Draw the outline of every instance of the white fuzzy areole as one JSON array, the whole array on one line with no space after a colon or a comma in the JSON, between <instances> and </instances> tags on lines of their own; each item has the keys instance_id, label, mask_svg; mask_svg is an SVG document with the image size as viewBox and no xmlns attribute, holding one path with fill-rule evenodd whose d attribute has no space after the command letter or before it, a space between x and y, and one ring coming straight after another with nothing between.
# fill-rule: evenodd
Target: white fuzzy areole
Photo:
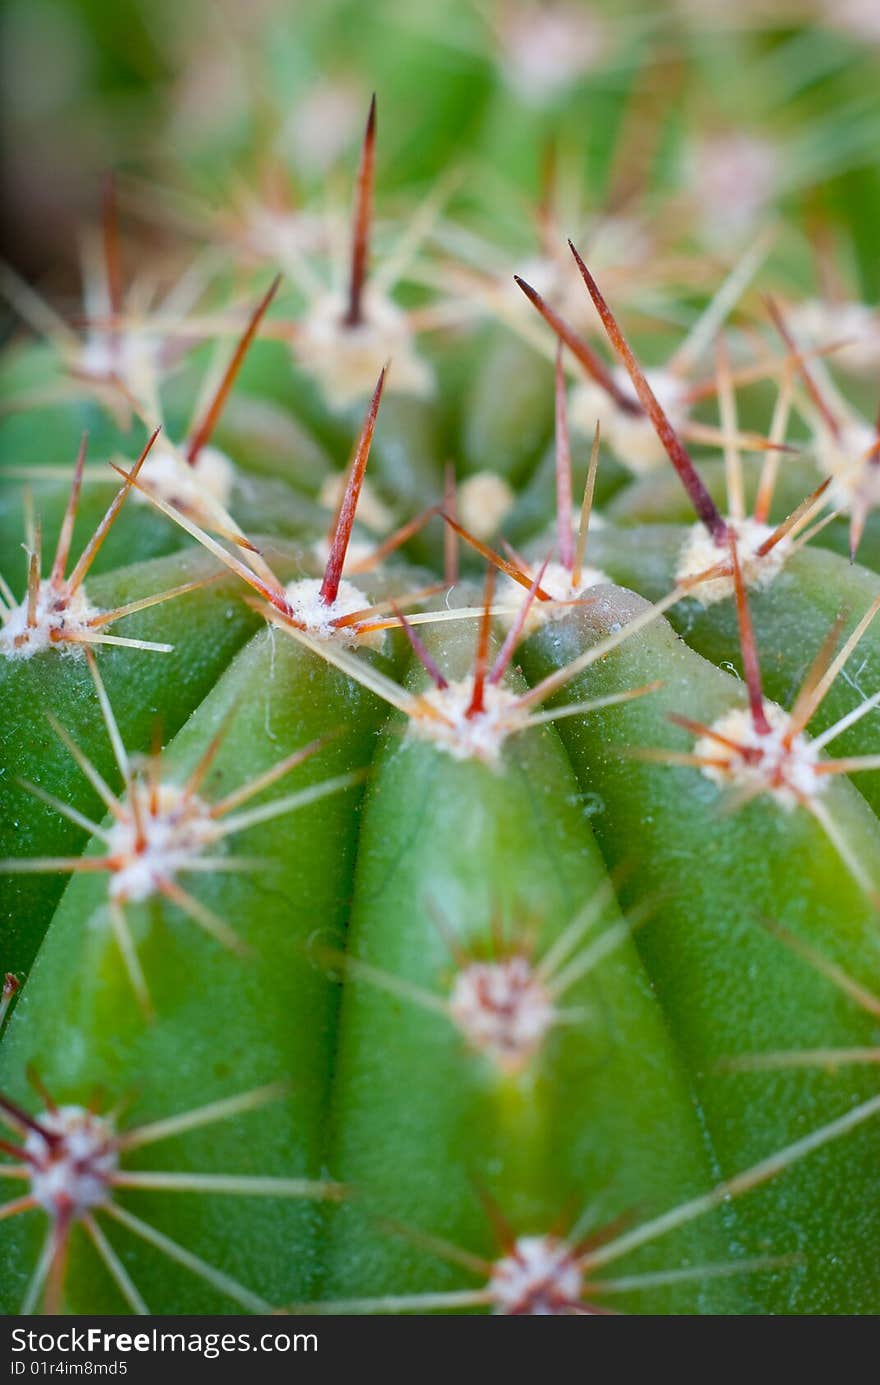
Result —
<instances>
[{"instance_id":1,"label":"white fuzzy areole","mask_svg":"<svg viewBox=\"0 0 880 1385\"><path fill-rule=\"evenodd\" d=\"M860 467L877 442L877 431L863 419L851 418L842 421L836 436L823 424L819 424L812 445L812 451L818 466L822 473L836 478L845 477Z\"/></svg>"},{"instance_id":2,"label":"white fuzzy areole","mask_svg":"<svg viewBox=\"0 0 880 1385\"><path fill-rule=\"evenodd\" d=\"M579 584L575 587L570 570L558 562L552 562L547 564L540 583L541 588L554 602L567 603L577 601L586 595L589 590L610 580L600 569L584 566L581 571ZM532 602L523 628L522 637L526 638L547 623L563 619L575 609L569 605L554 605L536 598ZM502 589L502 600L521 609L526 597L526 589L510 577L506 577ZM515 611L500 617L506 625L511 626L518 620ZM525 569L525 576L533 581L541 569L530 566Z\"/></svg>"},{"instance_id":3,"label":"white fuzzy areole","mask_svg":"<svg viewBox=\"0 0 880 1385\"><path fill-rule=\"evenodd\" d=\"M880 459L869 457L878 440L877 432L862 419L849 419L842 423L837 437L823 425L818 426L813 443L813 455L821 472L833 478L829 493L829 503L835 508L847 513L860 510L869 512L880 503Z\"/></svg>"},{"instance_id":4,"label":"white fuzzy areole","mask_svg":"<svg viewBox=\"0 0 880 1385\"><path fill-rule=\"evenodd\" d=\"M194 464L190 466L183 456L157 442L143 464L138 479L143 491L134 490L133 497L136 502L149 503L146 491L188 515L205 518L210 522L228 508L235 481L236 472L233 462L217 448L206 446L201 449Z\"/></svg>"},{"instance_id":5,"label":"white fuzzy areole","mask_svg":"<svg viewBox=\"0 0 880 1385\"><path fill-rule=\"evenodd\" d=\"M703 736L696 741L693 752L702 757L725 761L723 765L702 767L703 774L713 782L727 788L759 788L788 812L804 801L818 797L824 790L827 779L816 772L819 755L807 737L802 734L795 735L789 747L782 743L790 725L790 716L773 704L765 705L765 714L772 730L762 736L756 731L749 710L737 708L727 713L712 725L711 730L744 748L744 755L710 736Z\"/></svg>"},{"instance_id":6,"label":"white fuzzy areole","mask_svg":"<svg viewBox=\"0 0 880 1385\"><path fill-rule=\"evenodd\" d=\"M136 781L133 788L139 811L137 817L129 804L124 818L114 820L109 829L107 853L114 861L108 887L111 898L120 902L140 903L157 893L163 881L172 879L199 858L207 846L217 839L217 828L206 803L179 786L167 783L159 785L155 812L151 811L151 791L149 785ZM143 840L138 837L139 824L143 831Z\"/></svg>"},{"instance_id":7,"label":"white fuzzy areole","mask_svg":"<svg viewBox=\"0 0 880 1385\"><path fill-rule=\"evenodd\" d=\"M110 1200L110 1182L118 1167L118 1154L113 1144L115 1132L110 1122L81 1107L70 1105L40 1114L36 1119L38 1129L29 1129L23 1144L30 1170L31 1193L38 1204L50 1215L72 1214L77 1219Z\"/></svg>"},{"instance_id":8,"label":"white fuzzy areole","mask_svg":"<svg viewBox=\"0 0 880 1385\"><path fill-rule=\"evenodd\" d=\"M320 81L308 85L301 99L290 108L277 142L277 153L298 166L310 176L325 175L344 153L356 136L363 117L363 93L349 79L335 79L324 73Z\"/></svg>"},{"instance_id":9,"label":"white fuzzy areole","mask_svg":"<svg viewBox=\"0 0 880 1385\"><path fill-rule=\"evenodd\" d=\"M834 366L856 375L873 375L880 366L880 311L857 301L829 302L819 299L809 299L789 309L789 322L794 338L804 345L815 347L835 345L835 349L829 360Z\"/></svg>"},{"instance_id":10,"label":"white fuzzy areole","mask_svg":"<svg viewBox=\"0 0 880 1385\"><path fill-rule=\"evenodd\" d=\"M248 207L242 230L242 239L246 249L259 258L279 264L291 264L299 266L304 256L321 251L325 237L325 228L318 217L300 210L280 210L258 203Z\"/></svg>"},{"instance_id":11,"label":"white fuzzy areole","mask_svg":"<svg viewBox=\"0 0 880 1385\"><path fill-rule=\"evenodd\" d=\"M473 681L465 678L442 689L433 687L421 694L422 700L441 714L438 718L425 713L410 717L407 734L414 738L429 741L458 760L478 760L494 768L500 765L502 747L508 736L528 725L528 711L520 706L518 696L505 687L487 683L484 689L485 711L473 717L467 717L466 713L472 699Z\"/></svg>"},{"instance_id":12,"label":"white fuzzy areole","mask_svg":"<svg viewBox=\"0 0 880 1385\"><path fill-rule=\"evenodd\" d=\"M821 0L822 17L826 23L839 28L856 38L875 44L880 44L880 13L875 0Z\"/></svg>"},{"instance_id":13,"label":"white fuzzy areole","mask_svg":"<svg viewBox=\"0 0 880 1385\"><path fill-rule=\"evenodd\" d=\"M540 106L550 101L595 67L605 52L607 41L604 23L581 6L556 0L549 4L525 1L499 10L501 18L499 34L503 76L514 92L529 104Z\"/></svg>"},{"instance_id":14,"label":"white fuzzy areole","mask_svg":"<svg viewBox=\"0 0 880 1385\"><path fill-rule=\"evenodd\" d=\"M371 290L368 285L364 293L362 321L355 326L347 326L344 321L348 303L341 294L330 294L316 301L302 323L295 344L295 351L299 364L318 380L329 407L341 411L370 397L382 368L391 360L394 366L388 377L388 390L424 397L431 393L434 381L430 367L419 355L405 313L390 299Z\"/></svg>"},{"instance_id":15,"label":"white fuzzy areole","mask_svg":"<svg viewBox=\"0 0 880 1385\"><path fill-rule=\"evenodd\" d=\"M766 555L758 556L757 551L775 529L750 518L735 521L728 519L726 524L736 532L738 555L744 582L747 588L764 589L779 575L792 551L792 541L786 535ZM723 562L730 566L729 550L726 545L720 547L701 522L691 527L679 554L675 575L677 582L683 582L697 576ZM734 594L733 572L704 581L691 588L690 595L704 606L712 605Z\"/></svg>"},{"instance_id":16,"label":"white fuzzy areole","mask_svg":"<svg viewBox=\"0 0 880 1385\"><path fill-rule=\"evenodd\" d=\"M449 998L450 1013L453 1021L470 1046L487 1057L503 1072L508 1074L518 1072L540 1048L544 1038L555 1022L556 1014L552 999L527 958L520 954L502 960L470 963L457 973Z\"/></svg>"},{"instance_id":17,"label":"white fuzzy areole","mask_svg":"<svg viewBox=\"0 0 880 1385\"><path fill-rule=\"evenodd\" d=\"M880 507L880 457L874 462L862 462L854 465L834 477L829 493L830 504L834 509L847 513L853 512L867 514Z\"/></svg>"},{"instance_id":18,"label":"white fuzzy areole","mask_svg":"<svg viewBox=\"0 0 880 1385\"><path fill-rule=\"evenodd\" d=\"M11 660L26 660L48 649L53 648L70 655L82 655L84 645L78 642L78 637L87 638L90 632L89 622L102 613L89 600L82 584L71 596L65 585L59 588L53 587L50 579L42 579L38 590L35 613L36 623L32 628L28 624L28 604L26 599L7 613L0 628L0 654Z\"/></svg>"},{"instance_id":19,"label":"white fuzzy areole","mask_svg":"<svg viewBox=\"0 0 880 1385\"><path fill-rule=\"evenodd\" d=\"M583 1272L570 1246L555 1236L519 1236L508 1254L497 1260L493 1266L488 1287L495 1315L564 1315L581 1302L583 1291Z\"/></svg>"},{"instance_id":20,"label":"white fuzzy areole","mask_svg":"<svg viewBox=\"0 0 880 1385\"><path fill-rule=\"evenodd\" d=\"M750 234L760 222L767 206L775 199L780 182L781 164L780 151L771 142L737 130L722 131L697 138L691 149L686 176L699 210L704 238L713 244L727 246L737 243Z\"/></svg>"},{"instance_id":21,"label":"white fuzzy areole","mask_svg":"<svg viewBox=\"0 0 880 1385\"><path fill-rule=\"evenodd\" d=\"M600 423L602 438L618 460L635 474L643 474L667 463L667 454L649 418L644 412L630 413L624 410L594 381L587 381L577 386L570 395L569 413L572 424L585 436L592 436L598 419ZM688 423L687 383L673 372L662 368L645 370L646 378L674 429L679 430ZM638 403L628 375L620 366L613 369L614 379L626 396Z\"/></svg>"},{"instance_id":22,"label":"white fuzzy areole","mask_svg":"<svg viewBox=\"0 0 880 1385\"><path fill-rule=\"evenodd\" d=\"M511 487L503 477L488 471L479 471L465 478L457 487L457 509L460 523L478 539L486 540L495 535L515 503L515 496Z\"/></svg>"},{"instance_id":23,"label":"white fuzzy areole","mask_svg":"<svg viewBox=\"0 0 880 1385\"><path fill-rule=\"evenodd\" d=\"M82 374L98 381L106 381L111 375L124 373L119 371L119 348L117 343L103 333L90 333L83 339L77 354L77 367Z\"/></svg>"},{"instance_id":24,"label":"white fuzzy areole","mask_svg":"<svg viewBox=\"0 0 880 1385\"><path fill-rule=\"evenodd\" d=\"M332 604L325 604L320 597L322 579L296 579L285 587L288 613L309 635L318 640L332 641L348 647L365 647L381 650L385 644L385 630L379 630L361 634L357 625L336 626L333 622L341 617L369 609L372 603L369 597L355 585L346 579L341 579L336 599Z\"/></svg>"},{"instance_id":25,"label":"white fuzzy areole","mask_svg":"<svg viewBox=\"0 0 880 1385\"><path fill-rule=\"evenodd\" d=\"M94 330L83 336L76 353L76 368L79 373L98 384L112 386L115 380L124 382L136 398L142 393L145 379L149 379L154 369L158 353L157 339L143 331L122 331L115 333Z\"/></svg>"}]
</instances>

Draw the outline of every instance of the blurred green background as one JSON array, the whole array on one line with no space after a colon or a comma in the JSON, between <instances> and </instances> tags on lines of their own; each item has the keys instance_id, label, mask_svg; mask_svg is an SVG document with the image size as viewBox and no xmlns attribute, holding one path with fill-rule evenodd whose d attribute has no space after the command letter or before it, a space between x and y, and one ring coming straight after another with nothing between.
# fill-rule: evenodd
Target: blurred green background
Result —
<instances>
[{"instance_id":1,"label":"blurred green background","mask_svg":"<svg viewBox=\"0 0 880 1385\"><path fill-rule=\"evenodd\" d=\"M605 208L636 195L659 213L673 198L685 237L719 243L772 203L795 225L828 224L841 233L860 295L872 301L880 295L880 7L875 0L668 0L660 4L514 3L510 0L371 0L25 0L10 0L2 16L5 255L34 276L74 261L77 223L94 210L97 180L109 166L143 179L144 200L166 211L193 197L221 206L235 180L253 181L265 167L284 168L302 200L345 186L371 90L380 102L379 186L388 207L396 192L428 185L453 164L463 170L457 200L513 248L530 235L524 208L538 199L549 144L592 206Z\"/></svg>"}]
</instances>

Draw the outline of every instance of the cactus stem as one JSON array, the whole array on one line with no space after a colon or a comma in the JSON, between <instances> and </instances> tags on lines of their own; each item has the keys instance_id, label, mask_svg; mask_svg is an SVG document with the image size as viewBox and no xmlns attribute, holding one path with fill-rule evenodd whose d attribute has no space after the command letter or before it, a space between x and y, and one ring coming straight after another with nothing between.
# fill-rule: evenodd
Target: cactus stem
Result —
<instances>
[{"instance_id":1,"label":"cactus stem","mask_svg":"<svg viewBox=\"0 0 880 1385\"><path fill-rule=\"evenodd\" d=\"M23 603L18 606L4 581L1 588L11 603L5 610L0 605L0 651L10 658L28 658L41 650L59 645L72 649L100 644L115 644L159 652L170 652L170 645L97 633L103 626L119 619L135 610L167 600L200 583L192 584L108 611L101 611L91 605L85 594L84 579L116 518L158 434L158 428L151 436L98 525L69 576L64 575L73 523L75 519L84 455L85 439L81 444L71 492L68 502L50 577L43 580L40 575L41 563L40 525L36 525L29 544L30 550L27 592Z\"/></svg>"},{"instance_id":2,"label":"cactus stem","mask_svg":"<svg viewBox=\"0 0 880 1385\"><path fill-rule=\"evenodd\" d=\"M779 1176L808 1155L845 1135L880 1113L880 1096L874 1096L850 1110L842 1116L819 1127L744 1171L720 1183L708 1193L689 1200L668 1212L623 1234L590 1254L590 1269L610 1263L635 1249L692 1221L728 1201L745 1195Z\"/></svg>"},{"instance_id":3,"label":"cactus stem","mask_svg":"<svg viewBox=\"0 0 880 1385\"><path fill-rule=\"evenodd\" d=\"M880 997L856 981L840 967L832 962L780 924L775 922L767 922L764 926L793 952L804 960L867 1013L876 1018L880 1018Z\"/></svg>"},{"instance_id":4,"label":"cactus stem","mask_svg":"<svg viewBox=\"0 0 880 1385\"><path fill-rule=\"evenodd\" d=\"M21 780L23 787L106 844L105 855L17 858L0 862L0 870L12 873L107 873L109 918L133 987L146 1013L151 1011L149 996L123 907L160 894L224 946L242 955L248 951L236 932L179 883L179 874L256 869L260 861L229 854L210 854L209 848L264 822L308 806L322 798L356 785L363 776L358 772L340 775L254 807L243 808L252 798L302 764L327 744L330 737L316 739L212 804L201 798L198 791L236 712L234 706L182 786L161 778L161 753L155 750L144 772L134 770L126 750L94 656L86 651L106 731L125 787L125 798L118 798L65 730L50 716L51 724L114 818L109 829L61 803L37 785Z\"/></svg>"},{"instance_id":5,"label":"cactus stem","mask_svg":"<svg viewBox=\"0 0 880 1385\"><path fill-rule=\"evenodd\" d=\"M136 479L134 474L111 461L111 466L127 483L149 499L153 505L182 528L257 592L273 603L281 603L284 599L283 585L274 576L260 557L258 550L247 540L242 541L230 516L228 536L235 544L253 555L254 567L259 562L259 572L255 571L224 548L192 518Z\"/></svg>"},{"instance_id":6,"label":"cactus stem","mask_svg":"<svg viewBox=\"0 0 880 1385\"><path fill-rule=\"evenodd\" d=\"M130 1232L165 1255L173 1262L181 1265L213 1288L250 1312L266 1314L272 1310L271 1305L265 1300L212 1266L142 1220L114 1203L108 1203L105 1209L106 1214Z\"/></svg>"},{"instance_id":7,"label":"cactus stem","mask_svg":"<svg viewBox=\"0 0 880 1385\"><path fill-rule=\"evenodd\" d=\"M249 563L230 552L197 522L197 518L174 505L119 466L111 462L118 474L228 567L283 617L288 629L298 628L324 641L335 639L353 645L361 639L378 647L383 637L381 624L368 626L365 619L377 611L359 589L342 577L387 369L386 365L381 372L368 407L337 517L322 581L306 579L295 581L285 588L251 542L238 529L233 519L221 507L218 512L225 522L224 536L251 555ZM407 533L392 536L393 543L404 542ZM426 511L415 523L425 523L431 515Z\"/></svg>"},{"instance_id":8,"label":"cactus stem","mask_svg":"<svg viewBox=\"0 0 880 1385\"><path fill-rule=\"evenodd\" d=\"M615 1235L623 1218L579 1240L574 1232L567 1239L554 1230L539 1234L517 1235L488 1194L482 1197L502 1254L489 1263L466 1250L418 1230L385 1221L389 1230L430 1253L489 1280L481 1289L338 1301L291 1310L329 1313L414 1312L462 1306L488 1306L498 1315L608 1315L615 1311L593 1302L593 1295L622 1293L702 1276L715 1277L759 1272L800 1263L799 1255L765 1256L703 1266L689 1266L607 1280L594 1279L593 1271L703 1215L781 1174L789 1165L880 1111L880 1098L876 1098L840 1120L825 1126L733 1179L655 1219Z\"/></svg>"},{"instance_id":9,"label":"cactus stem","mask_svg":"<svg viewBox=\"0 0 880 1385\"><path fill-rule=\"evenodd\" d=\"M690 457L677 435L623 335L615 318L588 269L573 243L569 241L570 248L611 343L627 370L642 407L649 417L701 520L719 547L726 541L727 526L705 486Z\"/></svg>"},{"instance_id":10,"label":"cactus stem","mask_svg":"<svg viewBox=\"0 0 880 1385\"><path fill-rule=\"evenodd\" d=\"M29 553L27 589L23 603L19 606L4 582L3 593L11 599L4 612L1 607L0 650L9 658L28 658L40 650L60 644L70 647L113 642L166 652L170 646L97 634L100 627L122 617L132 609L123 607L101 612L88 603L84 589L84 580L157 436L158 429L148 441L127 479L117 493L68 577L64 575L80 492L86 442L85 436L79 449L74 476L50 576L46 580L41 577L41 526L26 519ZM150 599L150 604L167 599L170 593Z\"/></svg>"},{"instance_id":11,"label":"cactus stem","mask_svg":"<svg viewBox=\"0 0 880 1385\"><path fill-rule=\"evenodd\" d=\"M830 1047L796 1050L785 1050L743 1055L725 1061L722 1066L724 1071L755 1071L807 1067L821 1067L832 1070L841 1065L880 1064L880 1044L870 1046ZM794 953L873 1019L880 1018L880 996L860 984L842 968L835 964L780 925L768 922L767 928Z\"/></svg>"},{"instance_id":12,"label":"cactus stem","mask_svg":"<svg viewBox=\"0 0 880 1385\"><path fill-rule=\"evenodd\" d=\"M374 93L371 100L363 140L357 178L352 236L351 262L348 305L342 325L350 328L357 327L362 321L362 302L368 267L369 245L372 216L372 205L375 170L376 98Z\"/></svg>"},{"instance_id":13,"label":"cactus stem","mask_svg":"<svg viewBox=\"0 0 880 1385\"><path fill-rule=\"evenodd\" d=\"M812 539L834 517L834 512L824 517L812 530L807 529L824 505L831 478L827 478L772 529L758 516L769 509L775 477L775 467L771 477L766 470L762 474L754 517L730 518L728 529L736 535L743 578L747 585L763 587L775 577L794 552ZM691 531L680 551L677 568L678 578L705 606L724 599L732 589L732 565L729 556L706 566L707 559L714 556L714 547L710 548L702 527L698 524Z\"/></svg>"},{"instance_id":14,"label":"cactus stem","mask_svg":"<svg viewBox=\"0 0 880 1385\"><path fill-rule=\"evenodd\" d=\"M549 698L560 687L658 617L681 597L684 591L679 588L598 643L564 668L557 670L525 693L517 695L499 684L483 679L481 712L468 714L474 695L475 679L448 685L444 690L434 687L421 695L412 693L348 650L327 640L318 640L269 604L261 608L270 622L285 630L300 643L407 716L412 734L432 741L456 758L476 758L497 766L503 741L532 724L531 707ZM655 690L655 683L613 697L622 701ZM539 713L541 722L568 714L566 708L557 708L548 716ZM606 703L598 700L594 703L577 703L577 712L589 711ZM468 611L451 613L457 618L474 614Z\"/></svg>"},{"instance_id":15,"label":"cactus stem","mask_svg":"<svg viewBox=\"0 0 880 1385\"><path fill-rule=\"evenodd\" d=\"M856 882L876 909L878 905L878 895L874 883L840 831L824 804L820 803L814 795L804 803L825 834L829 842Z\"/></svg>"},{"instance_id":16,"label":"cactus stem","mask_svg":"<svg viewBox=\"0 0 880 1385\"><path fill-rule=\"evenodd\" d=\"M34 1312L42 1296L44 1312L60 1311L70 1232L77 1221L83 1224L112 1278L135 1311L147 1311L143 1301L97 1223L98 1212L110 1217L250 1311L270 1311L270 1305L120 1206L114 1199L117 1190L134 1189L232 1196L337 1200L348 1191L337 1183L294 1178L124 1170L119 1164L120 1154L244 1114L284 1095L287 1085L276 1083L117 1133L111 1119L79 1106L60 1106L50 1102L41 1116L33 1117L2 1096L0 1106L6 1125L27 1135L23 1149L4 1144L3 1149L25 1159L24 1165L0 1165L0 1178L30 1178L32 1191L0 1206L0 1220L41 1209L50 1219L49 1235L27 1292L23 1312Z\"/></svg>"},{"instance_id":17,"label":"cactus stem","mask_svg":"<svg viewBox=\"0 0 880 1385\"><path fill-rule=\"evenodd\" d=\"M634 758L666 760L670 764L699 767L712 782L735 790L728 806L736 810L765 793L787 811L800 806L811 813L850 873L869 898L875 899L876 888L820 798L830 776L877 768L880 758L876 756L849 757L840 760L819 761L820 749L864 712L850 713L818 743L807 739L804 731L880 608L880 597L872 603L836 656L835 651L844 617L839 616L824 639L788 714L763 701L756 645L735 543L731 536L731 555L736 591L740 646L749 699L749 715L735 707L709 727L674 714L669 719L696 735L693 752L627 751Z\"/></svg>"},{"instance_id":18,"label":"cactus stem","mask_svg":"<svg viewBox=\"0 0 880 1385\"><path fill-rule=\"evenodd\" d=\"M613 631L570 663L548 675L525 693L521 699L522 704L529 706L543 702L576 676L632 636L661 617L668 609L679 601L684 593L683 587L676 587L662 599L650 606L618 629Z\"/></svg>"},{"instance_id":19,"label":"cactus stem","mask_svg":"<svg viewBox=\"0 0 880 1385\"><path fill-rule=\"evenodd\" d=\"M611 706L622 705L660 690L664 685L659 679L646 684L614 694L567 705L532 714L529 725L535 726L553 722L568 717L587 714Z\"/></svg>"},{"instance_id":20,"label":"cactus stem","mask_svg":"<svg viewBox=\"0 0 880 1385\"><path fill-rule=\"evenodd\" d=\"M831 478L821 483L773 529L759 519L757 509L753 518L730 519L728 528L736 534L744 580L749 586L767 586L795 551L814 537L835 516L833 511L808 532L808 527L822 509ZM722 600L732 591L733 568L729 557L707 564L708 558L714 557L714 548L709 548L702 525L696 525L683 544L676 569L679 581L705 605ZM763 513L765 509L759 493L758 503Z\"/></svg>"},{"instance_id":21,"label":"cactus stem","mask_svg":"<svg viewBox=\"0 0 880 1385\"><path fill-rule=\"evenodd\" d=\"M243 334L240 339L203 417L193 430L186 451L186 459L190 466L195 466L202 448L209 442L248 351L257 333L260 324L277 292L281 282L280 273L274 279L254 310Z\"/></svg>"}]
</instances>

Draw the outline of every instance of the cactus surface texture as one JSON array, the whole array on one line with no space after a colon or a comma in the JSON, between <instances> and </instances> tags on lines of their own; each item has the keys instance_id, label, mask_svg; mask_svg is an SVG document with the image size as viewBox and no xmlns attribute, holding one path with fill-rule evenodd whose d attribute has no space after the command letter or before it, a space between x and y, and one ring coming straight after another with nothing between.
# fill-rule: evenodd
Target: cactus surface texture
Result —
<instances>
[{"instance_id":1,"label":"cactus surface texture","mask_svg":"<svg viewBox=\"0 0 880 1385\"><path fill-rule=\"evenodd\" d=\"M10 1313L877 1314L880 1308L880 452L877 424L880 197L876 45L854 6L795 3L766 26L749 5L631 7L565 3L356 7L241 7L232 39L170 25L161 82L128 90L131 151L116 147L81 243L82 300L2 266L10 338L0 385L0 1136L0 1308ZM95 87L79 94L112 125L115 97L99 76L109 40L71 3ZM205 54L221 48L225 99L205 104Z\"/></svg>"}]
</instances>

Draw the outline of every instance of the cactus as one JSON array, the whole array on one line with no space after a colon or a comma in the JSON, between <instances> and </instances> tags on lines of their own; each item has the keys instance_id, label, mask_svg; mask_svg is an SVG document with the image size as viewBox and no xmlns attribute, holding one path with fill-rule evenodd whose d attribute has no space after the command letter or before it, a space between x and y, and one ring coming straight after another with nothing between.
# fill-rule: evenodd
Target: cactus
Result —
<instances>
[{"instance_id":1,"label":"cactus","mask_svg":"<svg viewBox=\"0 0 880 1385\"><path fill-rule=\"evenodd\" d=\"M403 187L404 212L385 220L375 97L357 154L345 152L355 190L325 218L251 199L207 227L223 254L163 252L155 267L164 295L152 309L120 226L123 186L106 179L99 224L85 239L85 326L72 327L9 268L1 283L32 335L12 344L4 378L0 694L3 785L0 1043L0 1304L6 1312L876 1313L878 1308L880 777L876 435L856 379L878 327L854 299L846 310L863 350L834 359L835 316L785 278L793 261L756 226L719 252L717 218L690 228L691 282L679 282L673 213L640 211L653 245L639 268L596 236L566 242L552 168L539 200L540 257L490 240L447 176L450 107L467 91L480 154L519 177L553 132L576 129L585 73L615 59L637 71L651 34L559 5L541 12L552 72L536 47L536 10L523 4L498 21L490 59L465 24L459 82L418 93L431 191ZM648 286L679 296L690 330L666 332L665 364L646 367L638 317ZM397 94L431 68L431 42L409 38L412 70L376 50L377 78Z\"/></svg>"}]
</instances>

